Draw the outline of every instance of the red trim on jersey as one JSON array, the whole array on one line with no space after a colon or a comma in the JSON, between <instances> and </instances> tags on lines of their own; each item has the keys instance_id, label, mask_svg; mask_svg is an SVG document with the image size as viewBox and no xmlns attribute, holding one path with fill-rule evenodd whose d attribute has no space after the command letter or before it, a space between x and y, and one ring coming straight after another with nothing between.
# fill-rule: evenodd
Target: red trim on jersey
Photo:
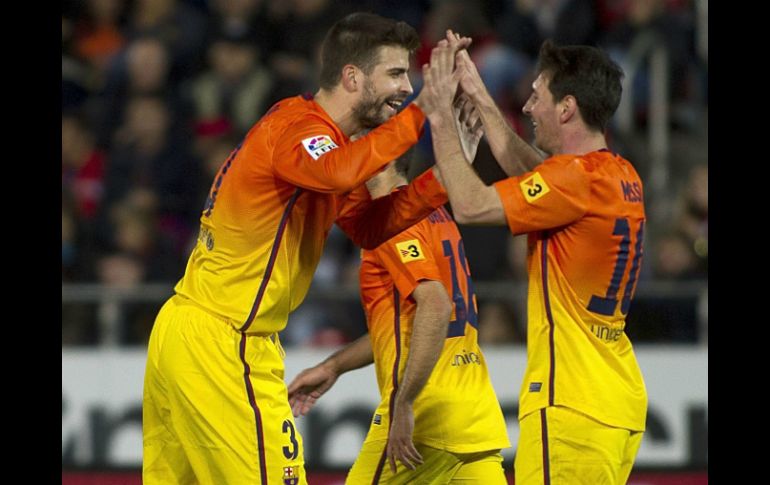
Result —
<instances>
[{"instance_id":1,"label":"red trim on jersey","mask_svg":"<svg viewBox=\"0 0 770 485\"><path fill-rule=\"evenodd\" d=\"M272 273L277 254L284 231L286 227L289 215L299 196L304 191L298 187L290 199L280 221L269 259L256 297L250 313L245 323L239 330L243 333L248 329L256 315L270 278Z\"/></svg>"},{"instance_id":2,"label":"red trim on jersey","mask_svg":"<svg viewBox=\"0 0 770 485\"><path fill-rule=\"evenodd\" d=\"M550 469L549 454L548 435L546 413L546 408L542 408L540 411L541 417L541 436L543 455L543 461L544 485L550 485Z\"/></svg>"},{"instance_id":3,"label":"red trim on jersey","mask_svg":"<svg viewBox=\"0 0 770 485\"><path fill-rule=\"evenodd\" d=\"M396 358L394 364L392 377L393 381L393 389L391 393L389 405L389 413L388 425L390 430L394 409L394 403L398 387L398 374L401 350L400 345L400 298L398 290L394 287L394 328L396 351ZM372 485L377 485L381 476L387 454L387 440L386 445L377 467L373 478Z\"/></svg>"},{"instance_id":4,"label":"red trim on jersey","mask_svg":"<svg viewBox=\"0 0 770 485\"><path fill-rule=\"evenodd\" d=\"M240 350L239 354L244 367L244 378L249 401L255 416L256 424L256 432L259 460L261 484L267 484L267 472L265 458L265 451L263 430L263 426L261 418L261 413L256 401L252 384L249 378L250 371L250 367L246 361L245 355L246 337L245 333L241 332Z\"/></svg>"},{"instance_id":5,"label":"red trim on jersey","mask_svg":"<svg viewBox=\"0 0 770 485\"><path fill-rule=\"evenodd\" d=\"M544 230L543 235L541 257L541 271L543 288L544 302L547 318L549 322L549 356L550 360L549 383L549 406L553 406L555 393L554 389L555 375L555 354L554 333L555 327L551 310L547 277L547 251L548 233Z\"/></svg>"}]
</instances>

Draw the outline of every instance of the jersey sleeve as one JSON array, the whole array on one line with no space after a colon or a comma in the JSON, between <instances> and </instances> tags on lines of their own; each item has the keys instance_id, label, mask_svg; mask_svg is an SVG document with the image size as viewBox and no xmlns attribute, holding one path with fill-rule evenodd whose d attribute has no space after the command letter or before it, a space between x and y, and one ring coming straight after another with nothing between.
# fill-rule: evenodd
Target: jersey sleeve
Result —
<instances>
[{"instance_id":1,"label":"jersey sleeve","mask_svg":"<svg viewBox=\"0 0 770 485\"><path fill-rule=\"evenodd\" d=\"M364 182L392 160L396 159L419 140L425 120L423 112L412 103L399 113L361 138L350 142L327 120L315 113L306 114L283 131L275 145L272 159L274 173L280 178L298 186L315 191L338 194L348 192Z\"/></svg>"},{"instance_id":2,"label":"jersey sleeve","mask_svg":"<svg viewBox=\"0 0 770 485\"><path fill-rule=\"evenodd\" d=\"M428 222L424 221L416 224L372 250L374 256L390 275L396 287L403 298L409 297L421 281L428 280L441 281L441 274L433 252L431 248L431 237L427 226Z\"/></svg>"},{"instance_id":3,"label":"jersey sleeve","mask_svg":"<svg viewBox=\"0 0 770 485\"><path fill-rule=\"evenodd\" d=\"M340 198L338 214L336 222L354 243L365 249L372 249L425 217L448 201L446 192L430 169L414 179L405 189L394 192L385 197L372 200L364 184L360 186L346 196Z\"/></svg>"},{"instance_id":4,"label":"jersey sleeve","mask_svg":"<svg viewBox=\"0 0 770 485\"><path fill-rule=\"evenodd\" d=\"M577 220L587 212L590 200L590 180L579 157L552 157L531 172L519 176L505 179L494 184L502 202L509 228L513 234L518 234L559 227Z\"/></svg>"}]
</instances>

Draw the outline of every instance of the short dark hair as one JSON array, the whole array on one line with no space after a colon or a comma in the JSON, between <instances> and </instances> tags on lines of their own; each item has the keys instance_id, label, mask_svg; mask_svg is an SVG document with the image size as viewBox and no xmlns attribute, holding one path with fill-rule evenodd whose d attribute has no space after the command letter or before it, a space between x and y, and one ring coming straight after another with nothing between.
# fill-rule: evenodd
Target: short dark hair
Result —
<instances>
[{"instance_id":1,"label":"short dark hair","mask_svg":"<svg viewBox=\"0 0 770 485\"><path fill-rule=\"evenodd\" d=\"M550 40L546 40L539 50L538 72L546 75L549 80L548 87L556 103L569 94L575 97L583 120L589 127L604 132L610 119L618 107L622 92L621 81L624 75L622 69L600 49L588 46L558 46Z\"/></svg>"},{"instance_id":2,"label":"short dark hair","mask_svg":"<svg viewBox=\"0 0 770 485\"><path fill-rule=\"evenodd\" d=\"M378 49L383 46L397 46L402 47L413 53L420 45L419 37L414 28L404 22L382 17L378 15L369 13L353 13L336 22L327 34L322 45L322 64L320 76L320 86L325 89L332 89L340 81L342 68L347 64L352 64L360 68L367 74L371 73L378 60Z\"/></svg>"}]
</instances>

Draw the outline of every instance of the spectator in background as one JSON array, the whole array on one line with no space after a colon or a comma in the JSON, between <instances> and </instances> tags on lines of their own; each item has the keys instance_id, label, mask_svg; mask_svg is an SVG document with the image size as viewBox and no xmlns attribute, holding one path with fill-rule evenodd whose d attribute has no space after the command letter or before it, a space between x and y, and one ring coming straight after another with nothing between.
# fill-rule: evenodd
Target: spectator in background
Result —
<instances>
[{"instance_id":1,"label":"spectator in background","mask_svg":"<svg viewBox=\"0 0 770 485\"><path fill-rule=\"evenodd\" d=\"M101 86L104 81L109 64L112 59L123 47L126 41L123 31L124 27L126 8L126 0L86 0L85 5L85 10L75 26L74 40L76 53L89 64L95 77L94 86Z\"/></svg>"},{"instance_id":2,"label":"spectator in background","mask_svg":"<svg viewBox=\"0 0 770 485\"><path fill-rule=\"evenodd\" d=\"M65 8L62 17L62 79L61 83L62 103L62 110L79 109L89 98L92 85L87 64L75 53L74 36L76 18L75 14Z\"/></svg>"},{"instance_id":3,"label":"spectator in background","mask_svg":"<svg viewBox=\"0 0 770 485\"><path fill-rule=\"evenodd\" d=\"M708 270L708 164L702 164L691 169L684 191L680 196L676 226L680 228L687 238L687 242L691 250L697 258L697 265L700 271L706 275Z\"/></svg>"},{"instance_id":4,"label":"spectator in background","mask_svg":"<svg viewBox=\"0 0 770 485\"><path fill-rule=\"evenodd\" d=\"M98 260L97 267L99 281L109 287L133 288L146 283L158 283L172 281L182 274L184 267L184 261L170 239L158 230L155 209L148 197L138 190L129 194L114 207L111 216L113 238L109 245L110 249ZM145 343L151 329L155 316L161 305L160 302L127 302L122 305L122 320L120 325L119 340L125 344L136 344Z\"/></svg>"},{"instance_id":5,"label":"spectator in background","mask_svg":"<svg viewBox=\"0 0 770 485\"><path fill-rule=\"evenodd\" d=\"M654 251L654 271L657 278L664 280L676 280L680 281L685 280L700 279L708 275L699 269L697 257L686 235L680 232L671 232L657 239Z\"/></svg>"},{"instance_id":6,"label":"spectator in background","mask_svg":"<svg viewBox=\"0 0 770 485\"><path fill-rule=\"evenodd\" d=\"M79 271L79 263L81 244L80 238L81 234L80 224L70 192L64 188L62 194L62 221L61 225L62 237L61 241L62 261L62 282L75 280Z\"/></svg>"},{"instance_id":7,"label":"spectator in background","mask_svg":"<svg viewBox=\"0 0 770 485\"><path fill-rule=\"evenodd\" d=\"M70 112L62 115L62 186L71 192L78 216L86 220L91 220L97 212L103 197L103 182L106 160L106 154L96 146L95 136L87 125L83 116L77 113Z\"/></svg>"},{"instance_id":8,"label":"spectator in background","mask_svg":"<svg viewBox=\"0 0 770 485\"><path fill-rule=\"evenodd\" d=\"M254 26L259 23L260 11L264 0L213 0L208 3L210 8L208 25L210 31L217 32L226 32L232 35L241 35L249 33L254 30Z\"/></svg>"},{"instance_id":9,"label":"spectator in background","mask_svg":"<svg viewBox=\"0 0 770 485\"><path fill-rule=\"evenodd\" d=\"M206 180L213 180L222 165L232 152L240 140L233 135L228 128L230 124L222 123L218 127L212 126L207 126L210 130L201 129L201 124L196 132L195 147L196 153L202 163L202 177ZM201 185L201 193L204 201L208 193L209 187Z\"/></svg>"},{"instance_id":10,"label":"spectator in background","mask_svg":"<svg viewBox=\"0 0 770 485\"><path fill-rule=\"evenodd\" d=\"M120 122L124 117L127 104L132 97L143 95L160 96L173 107L173 111L180 116L186 115L181 108L180 95L176 87L170 83L170 54L166 45L160 38L152 36L142 36L131 41L120 55L113 60L101 98L102 102L96 113L100 128L98 139L101 145L109 147Z\"/></svg>"},{"instance_id":11,"label":"spectator in background","mask_svg":"<svg viewBox=\"0 0 770 485\"><path fill-rule=\"evenodd\" d=\"M592 0L508 0L506 12L500 17L496 26L503 42L517 52L523 54L530 60L536 59L539 47L545 39L551 38L556 44L591 44L595 42L597 27L596 10Z\"/></svg>"},{"instance_id":12,"label":"spectator in background","mask_svg":"<svg viewBox=\"0 0 770 485\"><path fill-rule=\"evenodd\" d=\"M277 32L280 40L271 58L271 66L278 80L276 84L277 91L274 95L276 99L304 92L312 92L318 86L317 69L320 64L320 46L326 33L335 21L347 13L346 9L331 0L273 0L273 4L280 3L285 4L285 16Z\"/></svg>"},{"instance_id":13,"label":"spectator in background","mask_svg":"<svg viewBox=\"0 0 770 485\"><path fill-rule=\"evenodd\" d=\"M170 78L172 83L176 85L183 79L193 74L200 63L204 49L207 20L199 10L182 0L134 0L127 25L127 34L131 40L141 37L148 36L158 38L168 47L171 67Z\"/></svg>"},{"instance_id":14,"label":"spectator in background","mask_svg":"<svg viewBox=\"0 0 770 485\"><path fill-rule=\"evenodd\" d=\"M529 79L532 62L522 54L501 43L499 37L485 16L481 4L459 0L445 0L434 5L427 15L422 35L422 48L418 53L419 64L429 62L430 47L443 38L447 29L451 28L466 35L471 36L474 40L470 54L494 100L507 108L512 96L512 90L525 75Z\"/></svg>"},{"instance_id":15,"label":"spectator in background","mask_svg":"<svg viewBox=\"0 0 770 485\"><path fill-rule=\"evenodd\" d=\"M191 152L181 133L172 123L171 114L164 99L158 96L140 96L133 96L129 101L123 122L115 137L105 181L105 203L108 208L136 189L145 189L151 198L156 199L160 229L175 241L175 245L180 251L187 244L203 202L200 198L201 190L200 165Z\"/></svg>"},{"instance_id":16,"label":"spectator in background","mask_svg":"<svg viewBox=\"0 0 770 485\"><path fill-rule=\"evenodd\" d=\"M272 75L269 70L260 63L260 54L249 32L223 31L213 35L207 51L209 68L194 79L189 87L189 94L196 124L225 122L232 126L237 137L242 137L267 109L273 84Z\"/></svg>"},{"instance_id":17,"label":"spectator in background","mask_svg":"<svg viewBox=\"0 0 770 485\"><path fill-rule=\"evenodd\" d=\"M697 81L695 77L694 65L696 56L693 32L693 16L690 10L675 6L675 2L664 0L629 0L625 5L622 18L611 26L608 31L604 33L599 41L616 61L627 70L634 54L632 49L642 34L653 34L662 40L667 52L670 66L669 88L671 93L672 107L671 115L674 126L689 127L695 123L689 101L699 94L693 83ZM636 120L642 123L646 123L651 80L647 63L643 61L638 75L633 81L631 92L626 95L633 95Z\"/></svg>"},{"instance_id":18,"label":"spectator in background","mask_svg":"<svg viewBox=\"0 0 770 485\"><path fill-rule=\"evenodd\" d=\"M430 10L431 4L438 3L431 0L369 0L365 2L371 6L373 12L382 15L400 19L413 26L419 26L423 24L423 20L426 12Z\"/></svg>"}]
</instances>

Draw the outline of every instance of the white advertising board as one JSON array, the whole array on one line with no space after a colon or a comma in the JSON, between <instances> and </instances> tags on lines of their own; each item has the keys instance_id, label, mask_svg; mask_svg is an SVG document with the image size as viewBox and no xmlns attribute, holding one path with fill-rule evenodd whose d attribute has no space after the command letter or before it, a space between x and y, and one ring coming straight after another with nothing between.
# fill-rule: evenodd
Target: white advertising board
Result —
<instances>
[{"instance_id":1,"label":"white advertising board","mask_svg":"<svg viewBox=\"0 0 770 485\"><path fill-rule=\"evenodd\" d=\"M144 350L98 350L62 349L62 466L125 467L140 467L142 453L141 426L141 401L145 356ZM649 398L648 427L635 464L648 467L706 466L708 458L708 349L692 347L636 346L636 353L645 377ZM309 467L346 468L352 464L363 440L379 398L373 368L369 367L343 375L308 416L297 419L297 426L305 441L306 461ZM517 405L519 385L524 369L526 354L523 347L490 347L485 349L493 383L505 414L510 438L514 446L518 438ZM300 371L321 361L334 350L287 349L286 378L288 382ZM510 448L502 452L509 463L515 449Z\"/></svg>"}]
</instances>

